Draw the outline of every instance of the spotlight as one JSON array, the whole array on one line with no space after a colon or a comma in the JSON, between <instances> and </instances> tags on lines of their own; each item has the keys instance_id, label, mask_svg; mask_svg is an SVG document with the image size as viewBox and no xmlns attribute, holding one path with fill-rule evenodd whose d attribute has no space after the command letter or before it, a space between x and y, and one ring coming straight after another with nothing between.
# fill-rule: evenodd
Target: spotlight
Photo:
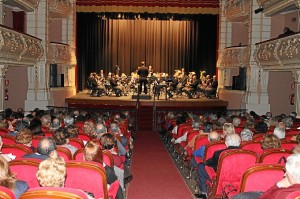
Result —
<instances>
[{"instance_id":1,"label":"spotlight","mask_svg":"<svg viewBox=\"0 0 300 199\"><path fill-rule=\"evenodd\" d=\"M263 11L265 9L262 7L257 8L259 9L254 10L254 13L257 14Z\"/></svg>"}]
</instances>

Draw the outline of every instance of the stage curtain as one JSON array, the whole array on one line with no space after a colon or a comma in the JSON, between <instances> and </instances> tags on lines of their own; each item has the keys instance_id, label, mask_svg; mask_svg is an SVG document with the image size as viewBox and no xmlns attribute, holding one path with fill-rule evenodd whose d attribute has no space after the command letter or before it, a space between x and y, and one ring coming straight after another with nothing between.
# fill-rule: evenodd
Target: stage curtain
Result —
<instances>
[{"instance_id":1,"label":"stage curtain","mask_svg":"<svg viewBox=\"0 0 300 199\"><path fill-rule=\"evenodd\" d=\"M128 75L136 70L141 61L145 61L147 66L152 65L155 72L165 72L171 74L177 69L184 67L186 71L194 71L199 76L200 71L204 70L212 75L216 73L216 55L217 15L199 15L195 20L185 20L177 21L173 20L119 19L103 19L94 13L77 13L77 50L79 90L85 89L85 82L90 72L99 72L102 68L106 74L109 72L115 72L114 66L118 65L123 73Z\"/></svg>"}]
</instances>

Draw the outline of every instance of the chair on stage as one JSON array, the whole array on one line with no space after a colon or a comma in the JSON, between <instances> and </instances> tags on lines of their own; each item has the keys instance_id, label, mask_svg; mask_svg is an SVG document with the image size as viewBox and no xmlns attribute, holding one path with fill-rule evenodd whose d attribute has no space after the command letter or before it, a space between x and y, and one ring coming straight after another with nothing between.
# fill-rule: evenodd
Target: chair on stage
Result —
<instances>
[{"instance_id":1,"label":"chair on stage","mask_svg":"<svg viewBox=\"0 0 300 199\"><path fill-rule=\"evenodd\" d=\"M12 192L13 191L3 186L0 186L0 198L3 199L16 199L14 193Z\"/></svg>"},{"instance_id":2,"label":"chair on stage","mask_svg":"<svg viewBox=\"0 0 300 199\"><path fill-rule=\"evenodd\" d=\"M75 189L62 187L36 187L30 189L21 195L20 199L88 199L88 198L87 194L83 191L79 189Z\"/></svg>"}]
</instances>

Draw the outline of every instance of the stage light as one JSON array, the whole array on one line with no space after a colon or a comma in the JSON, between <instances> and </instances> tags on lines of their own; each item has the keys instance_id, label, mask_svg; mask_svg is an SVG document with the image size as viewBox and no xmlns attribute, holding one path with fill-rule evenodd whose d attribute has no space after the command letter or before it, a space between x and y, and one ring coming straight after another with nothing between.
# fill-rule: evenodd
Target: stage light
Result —
<instances>
[{"instance_id":1,"label":"stage light","mask_svg":"<svg viewBox=\"0 0 300 199\"><path fill-rule=\"evenodd\" d=\"M254 13L257 14L263 11L265 9L262 7L257 8L259 9L254 10Z\"/></svg>"}]
</instances>

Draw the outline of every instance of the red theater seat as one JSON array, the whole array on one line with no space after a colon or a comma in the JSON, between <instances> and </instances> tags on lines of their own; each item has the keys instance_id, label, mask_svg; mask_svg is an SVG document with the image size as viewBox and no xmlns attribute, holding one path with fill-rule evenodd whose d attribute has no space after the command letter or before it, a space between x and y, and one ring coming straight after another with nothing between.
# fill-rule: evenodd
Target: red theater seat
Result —
<instances>
[{"instance_id":1,"label":"red theater seat","mask_svg":"<svg viewBox=\"0 0 300 199\"><path fill-rule=\"evenodd\" d=\"M1 186L0 187L0 198L3 199L15 199L15 196L13 192L9 189L5 187Z\"/></svg>"},{"instance_id":2,"label":"red theater seat","mask_svg":"<svg viewBox=\"0 0 300 199\"><path fill-rule=\"evenodd\" d=\"M82 191L83 190L69 188L59 187L38 187L30 189L21 195L20 199L65 199L88 199L88 198L87 194Z\"/></svg>"}]
</instances>

